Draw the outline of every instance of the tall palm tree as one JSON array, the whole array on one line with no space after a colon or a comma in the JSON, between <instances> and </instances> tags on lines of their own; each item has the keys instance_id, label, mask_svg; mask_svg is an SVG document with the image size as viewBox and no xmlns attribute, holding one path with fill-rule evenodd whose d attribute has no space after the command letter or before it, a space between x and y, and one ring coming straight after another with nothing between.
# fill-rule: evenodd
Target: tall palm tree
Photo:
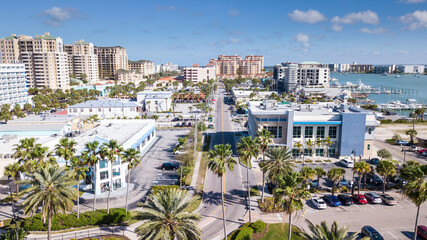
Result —
<instances>
[{"instance_id":1,"label":"tall palm tree","mask_svg":"<svg viewBox=\"0 0 427 240\"><path fill-rule=\"evenodd\" d=\"M312 156L313 152L314 151L312 151L315 144L311 139L308 139L305 144L308 150L309 150L310 156Z\"/></svg>"},{"instance_id":2,"label":"tall palm tree","mask_svg":"<svg viewBox=\"0 0 427 240\"><path fill-rule=\"evenodd\" d=\"M359 161L354 163L354 167L352 168L353 172L357 173L358 175L358 194L360 194L360 189L361 179L362 179L364 174L371 172L371 168L369 164L367 162L363 161Z\"/></svg>"},{"instance_id":3,"label":"tall palm tree","mask_svg":"<svg viewBox=\"0 0 427 240\"><path fill-rule=\"evenodd\" d=\"M421 170L418 168L421 164L418 162L411 160L403 164L401 169L400 172L400 176L401 176L403 180L412 181L416 179L418 175L417 172Z\"/></svg>"},{"instance_id":4,"label":"tall palm tree","mask_svg":"<svg viewBox=\"0 0 427 240\"><path fill-rule=\"evenodd\" d=\"M53 157L51 152L50 152L48 147L43 147L39 144L36 144L36 145L30 154L30 159L31 157L30 163L32 166L32 168L34 168L38 166L45 166L47 162L54 163L56 163L56 159Z\"/></svg>"},{"instance_id":5,"label":"tall palm tree","mask_svg":"<svg viewBox=\"0 0 427 240\"><path fill-rule=\"evenodd\" d=\"M99 156L100 152L99 148L100 146L98 141L92 141L94 142L89 142L85 144L85 149L87 149L83 152L82 156L85 162L88 166L93 168L93 173L91 170L91 176L94 180L93 190L94 192L93 207L93 211L97 210L96 209L96 198L97 174L97 167L99 160Z\"/></svg>"},{"instance_id":6,"label":"tall palm tree","mask_svg":"<svg viewBox=\"0 0 427 240\"><path fill-rule=\"evenodd\" d=\"M269 144L272 143L273 143L273 136L270 131L269 131L265 128L261 129L263 130L257 132L257 135L259 139L260 143L260 148L263 154L263 159L261 165L260 163L262 171L263 170L262 187L261 199L262 203L264 199L265 181L265 173L266 173L263 169L262 166L265 162L265 153L268 149Z\"/></svg>"},{"instance_id":7,"label":"tall palm tree","mask_svg":"<svg viewBox=\"0 0 427 240\"><path fill-rule=\"evenodd\" d=\"M168 190L160 191L150 196L147 201L143 206L142 212L137 215L137 220L146 220L143 224L136 229L137 234L142 238L139 239L147 239L151 240L158 239L170 240L179 239L188 239L201 240L201 231L197 225L197 221L201 218L198 214L185 212L184 209L194 200L186 201L186 195L184 191L177 189L170 189Z\"/></svg>"},{"instance_id":8,"label":"tall palm tree","mask_svg":"<svg viewBox=\"0 0 427 240\"><path fill-rule=\"evenodd\" d=\"M275 177L281 175L285 174L288 172L293 172L294 170L295 165L294 164L291 160L291 154L290 150L285 147L273 147L267 150L266 156L269 158L265 162L262 167L263 172L267 172L269 178L273 183L277 184Z\"/></svg>"},{"instance_id":9,"label":"tall palm tree","mask_svg":"<svg viewBox=\"0 0 427 240\"><path fill-rule=\"evenodd\" d=\"M319 189L320 185L320 178L326 175L326 173L324 169L320 167L315 167L314 170L316 174L317 178L317 189Z\"/></svg>"},{"instance_id":10,"label":"tall palm tree","mask_svg":"<svg viewBox=\"0 0 427 240\"><path fill-rule=\"evenodd\" d=\"M299 157L301 157L304 146L301 141L297 141L294 146L295 147L297 148Z\"/></svg>"},{"instance_id":11,"label":"tall palm tree","mask_svg":"<svg viewBox=\"0 0 427 240\"><path fill-rule=\"evenodd\" d=\"M127 187L126 198L126 202L125 207L127 213L128 210L128 198L129 190L130 178L131 170L141 163L141 155L140 157L139 152L132 148L129 148L123 152L123 161L124 163L128 163L128 172Z\"/></svg>"},{"instance_id":12,"label":"tall palm tree","mask_svg":"<svg viewBox=\"0 0 427 240\"><path fill-rule=\"evenodd\" d=\"M325 148L326 146L327 157L329 157L329 149L334 143L331 139L329 135L328 137L327 137L323 140L324 144Z\"/></svg>"},{"instance_id":13,"label":"tall palm tree","mask_svg":"<svg viewBox=\"0 0 427 240\"><path fill-rule=\"evenodd\" d=\"M406 131L405 134L410 136L410 142L412 143L414 142L414 138L417 134L417 131L414 129L410 129Z\"/></svg>"},{"instance_id":14,"label":"tall palm tree","mask_svg":"<svg viewBox=\"0 0 427 240\"><path fill-rule=\"evenodd\" d=\"M209 150L209 160L207 165L209 170L216 174L221 179L220 184L221 190L222 212L223 220L224 234L225 240L227 237L226 226L226 222L224 192L224 182L223 184L225 173L226 175L227 167L231 171L233 171L236 161L231 157L232 155L231 145L227 144L226 145L221 144L215 145L213 150Z\"/></svg>"},{"instance_id":15,"label":"tall palm tree","mask_svg":"<svg viewBox=\"0 0 427 240\"><path fill-rule=\"evenodd\" d=\"M291 238L292 228L292 215L293 213L303 209L304 207L303 201L310 198L310 194L307 190L306 186L303 182L303 178L296 172L291 172L293 173L288 173L284 175L277 177L278 183L279 188L275 189L274 194L276 198L281 198L281 204L286 214L288 214L289 220L288 240L292 239Z\"/></svg>"},{"instance_id":16,"label":"tall palm tree","mask_svg":"<svg viewBox=\"0 0 427 240\"><path fill-rule=\"evenodd\" d=\"M394 162L390 160L383 160L379 162L376 168L376 170L384 179L383 189L383 193L384 193L388 182L388 178L392 176L396 175L397 171L396 170L396 166Z\"/></svg>"},{"instance_id":17,"label":"tall palm tree","mask_svg":"<svg viewBox=\"0 0 427 240\"><path fill-rule=\"evenodd\" d=\"M107 202L107 212L109 215L109 208L110 196L111 192L113 189L113 176L114 178L113 168L114 162L119 161L120 161L119 157L122 155L123 149L118 143L116 140L110 140L110 141L103 144L101 150L103 157L107 158L109 160L110 164L110 174L111 172L110 181Z\"/></svg>"},{"instance_id":18,"label":"tall palm tree","mask_svg":"<svg viewBox=\"0 0 427 240\"><path fill-rule=\"evenodd\" d=\"M328 179L330 179L333 183L332 195L334 195L335 192L335 188L339 181L341 181L344 176L345 172L345 170L341 168L332 168L328 171L327 175Z\"/></svg>"},{"instance_id":19,"label":"tall palm tree","mask_svg":"<svg viewBox=\"0 0 427 240\"><path fill-rule=\"evenodd\" d=\"M26 174L29 179L20 183L32 185L21 193L28 194L22 204L24 207L24 211L25 215L34 214L38 211L41 205L41 209L42 219L48 222L48 240L51 240L51 231L53 215L61 213L65 215L68 211L72 211L74 204L73 200L78 196L78 192L76 188L74 188L75 182L72 176L67 172L67 168L56 165L47 164L46 166L40 166L35 169L34 172Z\"/></svg>"},{"instance_id":20,"label":"tall palm tree","mask_svg":"<svg viewBox=\"0 0 427 240\"><path fill-rule=\"evenodd\" d=\"M417 167L418 171L414 171L414 175L412 181L411 181L406 185L404 189L404 193L412 200L417 207L417 211L415 223L415 227L413 240L417 240L417 230L419 214L421 205L427 200L427 182L425 178L427 175L421 171L421 167Z\"/></svg>"},{"instance_id":21,"label":"tall palm tree","mask_svg":"<svg viewBox=\"0 0 427 240\"><path fill-rule=\"evenodd\" d=\"M321 138L317 138L315 142L315 145L318 147L316 148L320 150L319 151L321 150L321 146L322 147L324 143L322 139ZM319 152L318 157L318 161L320 158L320 152Z\"/></svg>"},{"instance_id":22,"label":"tall palm tree","mask_svg":"<svg viewBox=\"0 0 427 240\"><path fill-rule=\"evenodd\" d=\"M316 175L316 171L312 168L307 166L303 167L302 167L299 172L299 176L303 178L303 183L306 184L307 184L308 180L313 180Z\"/></svg>"},{"instance_id":23,"label":"tall palm tree","mask_svg":"<svg viewBox=\"0 0 427 240\"><path fill-rule=\"evenodd\" d=\"M310 221L306 218L307 225L311 232L311 234L306 232L306 231L299 232L298 235L307 240L356 240L357 238L357 233L352 233L354 234L349 235L348 236L349 232L348 226L340 229L336 221L334 221L330 229L325 221L321 221L320 225L315 225Z\"/></svg>"},{"instance_id":24,"label":"tall palm tree","mask_svg":"<svg viewBox=\"0 0 427 240\"><path fill-rule=\"evenodd\" d=\"M75 156L73 156L70 160L72 170L71 171L72 176L73 176L77 183L77 188L78 192L80 188L80 181L85 179L86 177L86 173L90 170L85 166L85 162L81 159ZM78 194L77 199L77 217L79 220L79 202L80 194Z\"/></svg>"},{"instance_id":25,"label":"tall palm tree","mask_svg":"<svg viewBox=\"0 0 427 240\"><path fill-rule=\"evenodd\" d=\"M4 174L5 176L9 176L15 180L16 189L16 193L19 194L19 186L18 182L17 182L20 176L20 173L22 169L22 166L17 162L10 164L6 166L4 170Z\"/></svg>"},{"instance_id":26,"label":"tall palm tree","mask_svg":"<svg viewBox=\"0 0 427 240\"><path fill-rule=\"evenodd\" d=\"M240 140L242 141L237 144L237 150L239 154L240 159L242 159L246 164L247 191L248 197L249 220L250 223L251 221L251 206L250 189L249 170L251 159L258 156L259 150L258 146L259 144L259 140L257 137L253 138L250 136L246 136L248 137L242 137Z\"/></svg>"},{"instance_id":27,"label":"tall palm tree","mask_svg":"<svg viewBox=\"0 0 427 240\"><path fill-rule=\"evenodd\" d=\"M36 142L35 138L24 138L26 139L21 139L19 144L15 144L13 149L15 152L13 157L18 160L19 163L25 165L23 165L25 169L23 170L31 170L32 165L30 164L26 164L30 162L31 158L31 152L32 154L34 147L41 144L39 144L34 143Z\"/></svg>"},{"instance_id":28,"label":"tall palm tree","mask_svg":"<svg viewBox=\"0 0 427 240\"><path fill-rule=\"evenodd\" d=\"M78 143L73 140L69 140L68 138L61 138L59 142L55 147L55 152L57 156L64 158L65 162L66 160L66 164L68 167L68 162L74 155L76 151L76 149L75 147L77 144Z\"/></svg>"}]
</instances>

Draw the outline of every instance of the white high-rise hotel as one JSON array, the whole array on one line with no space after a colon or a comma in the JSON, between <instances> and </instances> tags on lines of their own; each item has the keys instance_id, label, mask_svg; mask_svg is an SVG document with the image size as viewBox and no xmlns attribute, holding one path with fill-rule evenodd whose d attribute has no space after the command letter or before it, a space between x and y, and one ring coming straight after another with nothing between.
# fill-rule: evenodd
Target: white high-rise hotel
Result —
<instances>
[{"instance_id":1,"label":"white high-rise hotel","mask_svg":"<svg viewBox=\"0 0 427 240\"><path fill-rule=\"evenodd\" d=\"M16 104L22 104L27 102L28 98L26 77L25 76L25 64L0 64L0 105L7 104L13 105Z\"/></svg>"}]
</instances>

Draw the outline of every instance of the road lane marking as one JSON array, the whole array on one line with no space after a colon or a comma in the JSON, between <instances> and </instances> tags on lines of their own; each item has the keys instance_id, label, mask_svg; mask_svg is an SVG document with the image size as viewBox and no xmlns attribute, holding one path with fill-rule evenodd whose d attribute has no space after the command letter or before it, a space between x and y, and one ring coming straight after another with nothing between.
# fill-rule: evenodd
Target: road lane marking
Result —
<instances>
[{"instance_id":1,"label":"road lane marking","mask_svg":"<svg viewBox=\"0 0 427 240\"><path fill-rule=\"evenodd\" d=\"M389 231L386 232L388 233L393 237L396 239L399 239Z\"/></svg>"}]
</instances>

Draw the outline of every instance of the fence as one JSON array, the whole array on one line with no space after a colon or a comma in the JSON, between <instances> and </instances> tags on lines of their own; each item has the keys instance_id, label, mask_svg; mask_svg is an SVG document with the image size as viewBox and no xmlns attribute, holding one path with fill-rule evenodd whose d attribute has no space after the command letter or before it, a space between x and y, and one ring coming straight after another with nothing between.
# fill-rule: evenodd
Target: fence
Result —
<instances>
[{"instance_id":1,"label":"fence","mask_svg":"<svg viewBox=\"0 0 427 240\"><path fill-rule=\"evenodd\" d=\"M127 229L127 226L119 226L117 227L104 227L92 229L83 230L79 230L72 232L56 234L52 234L51 236L51 240L66 240L75 239L92 238L100 236L114 235L118 235L125 236L130 234L134 235L136 234L134 231ZM33 236L25 238L28 240L45 240L47 239L47 235L41 235L37 236L33 234L31 235Z\"/></svg>"}]
</instances>

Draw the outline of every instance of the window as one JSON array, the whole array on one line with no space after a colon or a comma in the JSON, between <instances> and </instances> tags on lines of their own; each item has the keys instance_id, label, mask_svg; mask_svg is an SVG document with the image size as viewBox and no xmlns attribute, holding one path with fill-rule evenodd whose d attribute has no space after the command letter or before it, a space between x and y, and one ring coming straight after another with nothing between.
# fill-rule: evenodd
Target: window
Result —
<instances>
[{"instance_id":1,"label":"window","mask_svg":"<svg viewBox=\"0 0 427 240\"><path fill-rule=\"evenodd\" d=\"M282 126L267 126L267 130L273 135L273 138L282 138Z\"/></svg>"},{"instance_id":2,"label":"window","mask_svg":"<svg viewBox=\"0 0 427 240\"><path fill-rule=\"evenodd\" d=\"M99 164L100 169L108 167L108 161L106 160L101 160L100 159Z\"/></svg>"},{"instance_id":3,"label":"window","mask_svg":"<svg viewBox=\"0 0 427 240\"><path fill-rule=\"evenodd\" d=\"M312 138L313 136L313 127L305 127L305 138Z\"/></svg>"},{"instance_id":4,"label":"window","mask_svg":"<svg viewBox=\"0 0 427 240\"><path fill-rule=\"evenodd\" d=\"M113 177L120 176L120 168L115 168L117 169L113 169Z\"/></svg>"},{"instance_id":5,"label":"window","mask_svg":"<svg viewBox=\"0 0 427 240\"><path fill-rule=\"evenodd\" d=\"M324 149L316 149L316 156L324 156Z\"/></svg>"},{"instance_id":6,"label":"window","mask_svg":"<svg viewBox=\"0 0 427 240\"><path fill-rule=\"evenodd\" d=\"M83 112L85 110L81 109L80 108L80 112Z\"/></svg>"},{"instance_id":7,"label":"window","mask_svg":"<svg viewBox=\"0 0 427 240\"><path fill-rule=\"evenodd\" d=\"M328 151L328 155L331 156L335 156L335 148L329 148Z\"/></svg>"},{"instance_id":8,"label":"window","mask_svg":"<svg viewBox=\"0 0 427 240\"><path fill-rule=\"evenodd\" d=\"M100 180L108 179L108 171L103 171L101 172L100 173Z\"/></svg>"},{"instance_id":9,"label":"window","mask_svg":"<svg viewBox=\"0 0 427 240\"><path fill-rule=\"evenodd\" d=\"M368 128L368 134L372 134L372 128Z\"/></svg>"},{"instance_id":10,"label":"window","mask_svg":"<svg viewBox=\"0 0 427 240\"><path fill-rule=\"evenodd\" d=\"M293 129L293 138L301 138L301 127L299 126L294 126Z\"/></svg>"},{"instance_id":11,"label":"window","mask_svg":"<svg viewBox=\"0 0 427 240\"><path fill-rule=\"evenodd\" d=\"M330 127L329 128L329 132L328 134L330 138L336 138L337 136L337 128L336 126L332 126Z\"/></svg>"},{"instance_id":12,"label":"window","mask_svg":"<svg viewBox=\"0 0 427 240\"><path fill-rule=\"evenodd\" d=\"M121 188L121 179L117 179L113 181L113 189L115 190L119 188Z\"/></svg>"},{"instance_id":13,"label":"window","mask_svg":"<svg viewBox=\"0 0 427 240\"><path fill-rule=\"evenodd\" d=\"M106 183L101 183L100 187L101 185L101 192L104 192L109 191L109 182L104 182Z\"/></svg>"},{"instance_id":14,"label":"window","mask_svg":"<svg viewBox=\"0 0 427 240\"><path fill-rule=\"evenodd\" d=\"M304 149L304 156L312 156L312 149Z\"/></svg>"},{"instance_id":15,"label":"window","mask_svg":"<svg viewBox=\"0 0 427 240\"><path fill-rule=\"evenodd\" d=\"M110 113L112 111L110 107L109 110Z\"/></svg>"},{"instance_id":16,"label":"window","mask_svg":"<svg viewBox=\"0 0 427 240\"><path fill-rule=\"evenodd\" d=\"M325 138L325 127L323 126L319 126L321 127L317 127L317 132L316 137L319 138Z\"/></svg>"},{"instance_id":17,"label":"window","mask_svg":"<svg viewBox=\"0 0 427 240\"><path fill-rule=\"evenodd\" d=\"M98 108L98 112L101 112L102 111L101 108Z\"/></svg>"},{"instance_id":18,"label":"window","mask_svg":"<svg viewBox=\"0 0 427 240\"><path fill-rule=\"evenodd\" d=\"M92 112L92 108L89 108L89 112Z\"/></svg>"},{"instance_id":19,"label":"window","mask_svg":"<svg viewBox=\"0 0 427 240\"><path fill-rule=\"evenodd\" d=\"M292 149L292 156L296 157L300 155L299 154L298 149Z\"/></svg>"},{"instance_id":20,"label":"window","mask_svg":"<svg viewBox=\"0 0 427 240\"><path fill-rule=\"evenodd\" d=\"M370 150L370 144L367 144L367 150Z\"/></svg>"}]
</instances>

